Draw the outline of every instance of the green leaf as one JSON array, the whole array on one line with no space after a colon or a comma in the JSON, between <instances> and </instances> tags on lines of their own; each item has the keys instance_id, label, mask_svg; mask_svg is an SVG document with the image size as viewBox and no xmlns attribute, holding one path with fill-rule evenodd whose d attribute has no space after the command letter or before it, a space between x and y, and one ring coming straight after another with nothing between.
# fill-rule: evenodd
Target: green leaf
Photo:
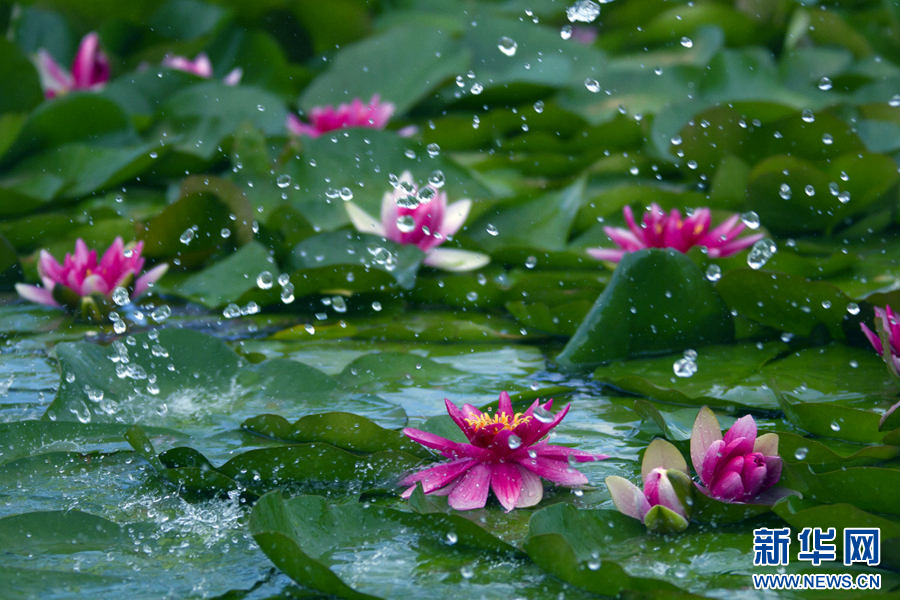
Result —
<instances>
[{"instance_id":1,"label":"green leaf","mask_svg":"<svg viewBox=\"0 0 900 600\"><path fill-rule=\"evenodd\" d=\"M617 267L612 279L586 318L557 359L564 368L584 368L608 361L645 353L672 351L730 341L734 335L733 321L727 308L706 277L690 259L677 251L650 249L626 255Z\"/></svg>"},{"instance_id":2,"label":"green leaf","mask_svg":"<svg viewBox=\"0 0 900 600\"><path fill-rule=\"evenodd\" d=\"M696 406L710 405L718 407L741 406L756 408L777 408L772 393L760 386L745 385L744 380L756 374L768 363L787 350L787 345L777 341L767 343L761 348L755 343L748 342L730 345L707 346L698 351L696 361L697 371L689 377L675 376L673 364L682 356L674 355L656 358L638 358L602 366L594 371L594 379L608 384L620 390L667 403Z\"/></svg>"},{"instance_id":3,"label":"green leaf","mask_svg":"<svg viewBox=\"0 0 900 600\"><path fill-rule=\"evenodd\" d=\"M261 548L277 567L299 584L323 593L353 600L375 598L360 591L367 582L354 579L351 586L336 575L333 568L340 564L338 549L359 548L365 545L396 543L401 535L403 547L414 548L428 540L442 540L453 534L458 545L503 556L519 554L514 548L493 536L474 523L459 516L436 513L416 514L381 507L358 504L332 505L320 497L302 496L286 500L277 491L261 498L254 507L250 520L250 531ZM416 577L415 572L407 572L403 565L395 563L395 577L400 581ZM422 542L409 542L409 536Z\"/></svg>"},{"instance_id":4,"label":"green leaf","mask_svg":"<svg viewBox=\"0 0 900 600\"><path fill-rule=\"evenodd\" d=\"M296 443L320 442L348 451L368 454L389 450L396 450L424 459L432 458L432 453L407 438L399 432L382 428L368 419L347 412L330 412L303 417L292 424L279 415L262 415L248 419L241 425L242 429L271 438Z\"/></svg>"},{"instance_id":5,"label":"green leaf","mask_svg":"<svg viewBox=\"0 0 900 600\"><path fill-rule=\"evenodd\" d=\"M344 48L336 55L330 69L313 81L300 98L299 105L308 112L314 107L329 104L333 106L359 98L366 102L374 95L380 95L382 101L394 103L397 115L402 115L432 90L468 68L469 57L450 36L450 32L410 24L392 28L380 34Z\"/></svg>"},{"instance_id":6,"label":"green leaf","mask_svg":"<svg viewBox=\"0 0 900 600\"><path fill-rule=\"evenodd\" d=\"M856 467L815 474L802 464L785 464L782 479L785 484L801 493L805 499L813 499L818 502L838 504L849 503L861 510L896 515L900 515L900 508L896 501L896 495L893 491L900 482L900 470L893 468L871 467Z\"/></svg>"},{"instance_id":7,"label":"green leaf","mask_svg":"<svg viewBox=\"0 0 900 600\"><path fill-rule=\"evenodd\" d=\"M17 554L73 554L86 551L105 552L117 547L122 547L130 543L121 526L106 519L77 510L69 511L53 511L33 512L8 516L0 518L0 543L6 552Z\"/></svg>"},{"instance_id":8,"label":"green leaf","mask_svg":"<svg viewBox=\"0 0 900 600\"><path fill-rule=\"evenodd\" d=\"M277 271L277 267L273 265L269 250L257 242L252 241L226 258L191 276L177 285L174 290L177 294L212 308L220 307L232 302L242 303L243 297L249 292L258 289L257 276L264 271Z\"/></svg>"},{"instance_id":9,"label":"green leaf","mask_svg":"<svg viewBox=\"0 0 900 600\"><path fill-rule=\"evenodd\" d=\"M292 250L290 261L292 267L299 270L329 267L341 267L334 272L342 274L351 266L377 270L385 273L401 287L408 289L414 285L415 277L424 255L416 246L409 244L403 245L371 235L342 231L318 234L301 242Z\"/></svg>"},{"instance_id":10,"label":"green leaf","mask_svg":"<svg viewBox=\"0 0 900 600\"><path fill-rule=\"evenodd\" d=\"M900 454L900 447L891 445L879 446L853 446L838 444L828 441L820 441L785 432L779 432L779 453L786 462L801 462L807 464L816 472L822 472L845 468L870 466L891 461ZM831 446L839 446L842 451L838 453ZM849 453L847 449L856 451Z\"/></svg>"},{"instance_id":11,"label":"green leaf","mask_svg":"<svg viewBox=\"0 0 900 600\"><path fill-rule=\"evenodd\" d=\"M37 72L33 64L15 44L6 39L0 39L0 80L7 82L0 93L0 114L11 112L28 112L43 101L43 94Z\"/></svg>"}]
</instances>

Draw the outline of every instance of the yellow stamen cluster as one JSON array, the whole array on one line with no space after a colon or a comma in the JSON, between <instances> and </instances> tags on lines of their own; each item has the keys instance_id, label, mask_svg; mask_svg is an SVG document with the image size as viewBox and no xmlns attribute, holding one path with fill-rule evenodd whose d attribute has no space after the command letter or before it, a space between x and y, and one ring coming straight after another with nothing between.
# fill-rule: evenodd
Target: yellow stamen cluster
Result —
<instances>
[{"instance_id":1,"label":"yellow stamen cluster","mask_svg":"<svg viewBox=\"0 0 900 600\"><path fill-rule=\"evenodd\" d=\"M486 413L474 418L467 418L466 421L476 432L488 426L500 424L504 429L512 430L519 425L530 421L532 417L526 416L522 413L517 413L513 416L504 412L502 412L492 416Z\"/></svg>"}]
</instances>

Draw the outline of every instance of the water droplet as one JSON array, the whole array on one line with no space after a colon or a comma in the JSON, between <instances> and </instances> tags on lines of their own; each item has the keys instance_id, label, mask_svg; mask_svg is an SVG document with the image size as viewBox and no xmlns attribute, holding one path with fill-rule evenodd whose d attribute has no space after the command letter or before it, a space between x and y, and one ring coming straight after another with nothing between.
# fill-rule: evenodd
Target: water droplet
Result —
<instances>
[{"instance_id":1,"label":"water droplet","mask_svg":"<svg viewBox=\"0 0 900 600\"><path fill-rule=\"evenodd\" d=\"M804 109L801 114L801 117L804 122L811 123L815 121L815 117L813 111L809 109Z\"/></svg>"},{"instance_id":2,"label":"water droplet","mask_svg":"<svg viewBox=\"0 0 900 600\"><path fill-rule=\"evenodd\" d=\"M165 321L171 314L171 308L167 305L162 305L154 310L151 314L151 318L158 323Z\"/></svg>"},{"instance_id":3,"label":"water droplet","mask_svg":"<svg viewBox=\"0 0 900 600\"><path fill-rule=\"evenodd\" d=\"M573 29L571 25L566 24L562 27L560 31L560 35L563 40L567 40L571 38L573 33Z\"/></svg>"},{"instance_id":4,"label":"water droplet","mask_svg":"<svg viewBox=\"0 0 900 600\"><path fill-rule=\"evenodd\" d=\"M343 187L339 192L340 197L344 202L349 201L353 199L353 194L352 190L348 187Z\"/></svg>"},{"instance_id":5,"label":"water droplet","mask_svg":"<svg viewBox=\"0 0 900 600\"><path fill-rule=\"evenodd\" d=\"M536 257L532 255L527 257L525 263L526 268L531 269L533 269L537 264L537 259Z\"/></svg>"},{"instance_id":6,"label":"water droplet","mask_svg":"<svg viewBox=\"0 0 900 600\"><path fill-rule=\"evenodd\" d=\"M860 307L855 303L849 303L846 308L847 312L852 315L857 315L860 311Z\"/></svg>"},{"instance_id":7,"label":"water droplet","mask_svg":"<svg viewBox=\"0 0 900 600\"><path fill-rule=\"evenodd\" d=\"M260 312L260 308L258 304L254 301L250 301L245 307L241 308L241 315L250 315L255 314Z\"/></svg>"},{"instance_id":8,"label":"water droplet","mask_svg":"<svg viewBox=\"0 0 900 600\"><path fill-rule=\"evenodd\" d=\"M517 45L516 41L508 37L504 36L499 39L498 43L498 47L501 52L505 55L510 57L515 55L517 50Z\"/></svg>"},{"instance_id":9,"label":"water droplet","mask_svg":"<svg viewBox=\"0 0 900 600\"><path fill-rule=\"evenodd\" d=\"M294 293L294 285L288 281L282 288L280 296L281 300L285 304L289 304L293 302L295 298Z\"/></svg>"},{"instance_id":10,"label":"water droplet","mask_svg":"<svg viewBox=\"0 0 900 600\"><path fill-rule=\"evenodd\" d=\"M823 144L828 145L832 145L834 141L833 137L830 133L827 133L823 134L822 139Z\"/></svg>"},{"instance_id":11,"label":"water droplet","mask_svg":"<svg viewBox=\"0 0 900 600\"><path fill-rule=\"evenodd\" d=\"M483 85L475 81L470 88L470 93L474 95L479 95L482 93L483 89Z\"/></svg>"},{"instance_id":12,"label":"water droplet","mask_svg":"<svg viewBox=\"0 0 900 600\"><path fill-rule=\"evenodd\" d=\"M70 383L74 382L76 378L75 374L71 372L70 372L66 374L66 381Z\"/></svg>"},{"instance_id":13,"label":"water droplet","mask_svg":"<svg viewBox=\"0 0 900 600\"><path fill-rule=\"evenodd\" d=\"M683 141L682 137L678 135L672 137L670 141L672 145L677 146L682 145Z\"/></svg>"},{"instance_id":14,"label":"water droplet","mask_svg":"<svg viewBox=\"0 0 900 600\"><path fill-rule=\"evenodd\" d=\"M277 281L279 285L283 287L289 283L290 281L290 275L286 273L283 273L278 276Z\"/></svg>"},{"instance_id":15,"label":"water droplet","mask_svg":"<svg viewBox=\"0 0 900 600\"><path fill-rule=\"evenodd\" d=\"M542 113L544 110L545 106L544 102L539 100L534 103L533 107L536 113Z\"/></svg>"},{"instance_id":16,"label":"water droplet","mask_svg":"<svg viewBox=\"0 0 900 600\"><path fill-rule=\"evenodd\" d=\"M673 370L676 376L686 378L693 376L698 371L698 367L696 362L687 358L680 358L673 363Z\"/></svg>"},{"instance_id":17,"label":"water droplet","mask_svg":"<svg viewBox=\"0 0 900 600\"><path fill-rule=\"evenodd\" d=\"M457 543L458 539L458 537L456 533L451 531L446 534L446 538L448 546L449 545L453 545Z\"/></svg>"},{"instance_id":18,"label":"water droplet","mask_svg":"<svg viewBox=\"0 0 900 600\"><path fill-rule=\"evenodd\" d=\"M683 352L683 356L687 359L692 361L696 361L698 357L698 354L696 350L692 349L688 349Z\"/></svg>"},{"instance_id":19,"label":"water droplet","mask_svg":"<svg viewBox=\"0 0 900 600\"><path fill-rule=\"evenodd\" d=\"M437 196L437 191L433 187L429 186L421 187L416 195L417 201L422 204L427 204L433 200Z\"/></svg>"},{"instance_id":20,"label":"water droplet","mask_svg":"<svg viewBox=\"0 0 900 600\"><path fill-rule=\"evenodd\" d=\"M552 422L555 416L552 412L538 405L533 412L535 419L542 423L546 424Z\"/></svg>"},{"instance_id":21,"label":"water droplet","mask_svg":"<svg viewBox=\"0 0 900 600\"><path fill-rule=\"evenodd\" d=\"M332 307L336 312L341 313L345 313L347 310L347 305L344 297L335 295L331 299L331 303Z\"/></svg>"},{"instance_id":22,"label":"water droplet","mask_svg":"<svg viewBox=\"0 0 900 600\"><path fill-rule=\"evenodd\" d=\"M428 183L435 188L439 189L442 188L445 182L445 176L441 170L435 170L429 175L428 179Z\"/></svg>"},{"instance_id":23,"label":"water droplet","mask_svg":"<svg viewBox=\"0 0 900 600\"><path fill-rule=\"evenodd\" d=\"M794 455L797 460L803 460L807 457L808 453L808 448L804 447L798 447L795 452Z\"/></svg>"},{"instance_id":24,"label":"water droplet","mask_svg":"<svg viewBox=\"0 0 900 600\"><path fill-rule=\"evenodd\" d=\"M843 203L845 204L849 202L851 198L851 195L849 191L844 191L840 193L837 195L839 202Z\"/></svg>"},{"instance_id":25,"label":"water droplet","mask_svg":"<svg viewBox=\"0 0 900 600\"><path fill-rule=\"evenodd\" d=\"M805 186L804 190L807 196L811 197L815 195L815 189L813 185L809 184Z\"/></svg>"},{"instance_id":26,"label":"water droplet","mask_svg":"<svg viewBox=\"0 0 900 600\"><path fill-rule=\"evenodd\" d=\"M758 229L760 225L760 219L758 214L754 211L748 211L740 215L741 220L748 229L754 230Z\"/></svg>"},{"instance_id":27,"label":"water droplet","mask_svg":"<svg viewBox=\"0 0 900 600\"><path fill-rule=\"evenodd\" d=\"M514 434L513 434L508 437L507 443L510 449L515 450L522 446L522 442L521 438Z\"/></svg>"},{"instance_id":28,"label":"water droplet","mask_svg":"<svg viewBox=\"0 0 900 600\"><path fill-rule=\"evenodd\" d=\"M569 22L582 22L589 23L594 21L600 15L600 6L591 0L578 0L575 4L567 8L566 12Z\"/></svg>"},{"instance_id":29,"label":"water droplet","mask_svg":"<svg viewBox=\"0 0 900 600\"><path fill-rule=\"evenodd\" d=\"M693 41L689 38L685 36L681 38L680 42L683 47L688 48L692 48L693 44Z\"/></svg>"},{"instance_id":30,"label":"water droplet","mask_svg":"<svg viewBox=\"0 0 900 600\"><path fill-rule=\"evenodd\" d=\"M195 234L193 228L188 228L181 234L180 239L181 243L188 245L193 239Z\"/></svg>"},{"instance_id":31,"label":"water droplet","mask_svg":"<svg viewBox=\"0 0 900 600\"><path fill-rule=\"evenodd\" d=\"M258 274L256 281L258 287L265 290L272 288L274 283L274 277L272 273L268 271L264 271Z\"/></svg>"},{"instance_id":32,"label":"water droplet","mask_svg":"<svg viewBox=\"0 0 900 600\"><path fill-rule=\"evenodd\" d=\"M489 235L493 236L497 236L499 233L498 229L492 224L488 224L486 227L486 231Z\"/></svg>"},{"instance_id":33,"label":"water droplet","mask_svg":"<svg viewBox=\"0 0 900 600\"><path fill-rule=\"evenodd\" d=\"M830 309L832 305L832 303L828 300L823 300L822 303L822 307L825 309Z\"/></svg>"},{"instance_id":34,"label":"water droplet","mask_svg":"<svg viewBox=\"0 0 900 600\"><path fill-rule=\"evenodd\" d=\"M597 93L601 91L601 87L599 83L596 79L590 78L585 78L585 86L589 91L593 93Z\"/></svg>"},{"instance_id":35,"label":"water droplet","mask_svg":"<svg viewBox=\"0 0 900 600\"><path fill-rule=\"evenodd\" d=\"M831 90L833 86L832 81L827 77L822 77L818 84L818 89L825 91Z\"/></svg>"},{"instance_id":36,"label":"water droplet","mask_svg":"<svg viewBox=\"0 0 900 600\"><path fill-rule=\"evenodd\" d=\"M888 102L889 106L894 107L900 107L900 94L895 94Z\"/></svg>"},{"instance_id":37,"label":"water droplet","mask_svg":"<svg viewBox=\"0 0 900 600\"><path fill-rule=\"evenodd\" d=\"M766 264L777 251L777 247L774 241L767 238L757 241L752 247L747 258L747 264L753 269L759 269Z\"/></svg>"},{"instance_id":38,"label":"water droplet","mask_svg":"<svg viewBox=\"0 0 900 600\"><path fill-rule=\"evenodd\" d=\"M792 196L792 191L790 187L787 183L782 183L779 188L779 196L785 200L789 200Z\"/></svg>"},{"instance_id":39,"label":"water droplet","mask_svg":"<svg viewBox=\"0 0 900 600\"><path fill-rule=\"evenodd\" d=\"M707 279L712 282L718 281L721 277L722 272L720 266L716 264L711 264L707 269L705 274Z\"/></svg>"},{"instance_id":40,"label":"water droplet","mask_svg":"<svg viewBox=\"0 0 900 600\"><path fill-rule=\"evenodd\" d=\"M231 235L231 230L227 228L222 228L220 232L221 237L226 239L230 237Z\"/></svg>"},{"instance_id":41,"label":"water droplet","mask_svg":"<svg viewBox=\"0 0 900 600\"><path fill-rule=\"evenodd\" d=\"M127 328L125 321L121 320L114 321L113 326L114 332L117 334L124 334Z\"/></svg>"},{"instance_id":42,"label":"water droplet","mask_svg":"<svg viewBox=\"0 0 900 600\"><path fill-rule=\"evenodd\" d=\"M840 424L836 421L832 421L830 425L830 427L833 431L837 432L841 430L841 428Z\"/></svg>"},{"instance_id":43,"label":"water droplet","mask_svg":"<svg viewBox=\"0 0 900 600\"><path fill-rule=\"evenodd\" d=\"M398 217L396 221L397 227L401 232L406 233L412 232L415 228L416 225L415 220L412 215L404 215L399 217Z\"/></svg>"},{"instance_id":44,"label":"water droplet","mask_svg":"<svg viewBox=\"0 0 900 600\"><path fill-rule=\"evenodd\" d=\"M130 301L129 295L127 289L123 287L119 286L114 289L112 296L114 303L119 306L123 306L127 305Z\"/></svg>"},{"instance_id":45,"label":"water droplet","mask_svg":"<svg viewBox=\"0 0 900 600\"><path fill-rule=\"evenodd\" d=\"M474 291L469 291L466 295L467 300L474 302L478 300L478 293Z\"/></svg>"},{"instance_id":46,"label":"water droplet","mask_svg":"<svg viewBox=\"0 0 900 600\"><path fill-rule=\"evenodd\" d=\"M153 151L149 153L150 158L156 159L158 156L157 152Z\"/></svg>"},{"instance_id":47,"label":"water droplet","mask_svg":"<svg viewBox=\"0 0 900 600\"><path fill-rule=\"evenodd\" d=\"M240 308L237 304L233 303L229 303L223 311L223 316L228 319L235 318L240 316Z\"/></svg>"},{"instance_id":48,"label":"water droplet","mask_svg":"<svg viewBox=\"0 0 900 600\"><path fill-rule=\"evenodd\" d=\"M426 146L426 150L429 156L432 158L439 156L440 152L440 148L438 144L434 143L431 143Z\"/></svg>"},{"instance_id":49,"label":"water droplet","mask_svg":"<svg viewBox=\"0 0 900 600\"><path fill-rule=\"evenodd\" d=\"M373 301L371 306L374 311L378 312L382 310L382 306L380 302L376 301Z\"/></svg>"},{"instance_id":50,"label":"water droplet","mask_svg":"<svg viewBox=\"0 0 900 600\"><path fill-rule=\"evenodd\" d=\"M290 186L292 180L290 176L286 174L282 174L277 177L276 183L279 188L286 188Z\"/></svg>"},{"instance_id":51,"label":"water droplet","mask_svg":"<svg viewBox=\"0 0 900 600\"><path fill-rule=\"evenodd\" d=\"M468 580L474 577L474 569L470 566L466 565L461 568L460 572L463 578Z\"/></svg>"}]
</instances>

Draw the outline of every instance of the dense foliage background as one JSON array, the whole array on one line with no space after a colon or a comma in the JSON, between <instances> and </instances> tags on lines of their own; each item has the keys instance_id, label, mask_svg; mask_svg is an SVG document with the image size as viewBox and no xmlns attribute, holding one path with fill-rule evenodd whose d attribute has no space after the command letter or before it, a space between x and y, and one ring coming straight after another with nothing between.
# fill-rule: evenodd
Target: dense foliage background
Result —
<instances>
[{"instance_id":1,"label":"dense foliage background","mask_svg":"<svg viewBox=\"0 0 900 600\"><path fill-rule=\"evenodd\" d=\"M93 597L190 598L400 597L577 598L624 593L630 597L757 596L750 583L754 527L880 526L883 557L879 570L792 562L787 572L878 571L886 591L899 585L900 415L878 422L897 398L891 375L859 330L878 306L899 305L900 3L893 0L838 1L750 0L724 1L618 0L602 4L595 20L563 1L329 0L0 2L0 258L0 573L12 598ZM538 397L574 402L554 441L614 457L582 468L593 486L577 493L557 488L537 507L507 514L495 503L468 513L451 512L443 499L396 497L397 476L434 458L398 433L407 423L452 436L442 398L484 406L508 389L519 407ZM658 536L614 510L602 478L614 474L638 481L640 453L654 437L665 437L687 452L691 423L702 405L714 407L725 428L744 413L780 436L784 484L804 494L770 507L707 502L683 536ZM15 283L36 281L39 250L61 257L81 238L102 251L117 237L144 242L144 257L171 266L149 295L117 309L118 321L86 322L62 310L25 304L13 292ZM474 201L465 227L443 246L489 254L488 267L453 274L424 266L421 250L354 232L346 200L377 216L392 178L408 170L418 182L441 181L449 199ZM602 228L623 225L623 206L641 213L654 201L667 210L712 207L714 224L735 213L772 243L766 251L713 260L697 247L686 254L652 251L616 266L591 259L586 249L613 246ZM68 67L83 36L96 30L113 75L104 88L45 98L33 58L41 48ZM375 96L396 106L387 129L349 128L314 138L293 136L286 127L287 115ZM204 51L215 70L210 79L160 66L167 55L193 58ZM221 80L238 66L244 75L236 87Z\"/></svg>"}]
</instances>

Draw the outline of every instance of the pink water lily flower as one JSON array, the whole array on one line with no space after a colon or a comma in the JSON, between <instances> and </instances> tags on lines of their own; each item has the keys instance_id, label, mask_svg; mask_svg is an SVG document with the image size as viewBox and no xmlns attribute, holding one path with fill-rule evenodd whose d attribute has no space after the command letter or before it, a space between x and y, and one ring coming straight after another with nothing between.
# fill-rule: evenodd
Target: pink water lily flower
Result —
<instances>
[{"instance_id":1,"label":"pink water lily flower","mask_svg":"<svg viewBox=\"0 0 900 600\"><path fill-rule=\"evenodd\" d=\"M350 104L344 103L339 105L336 109L330 105L312 108L309 113L309 123L305 123L292 113L287 116L287 128L296 135L304 135L316 138L327 132L348 128L359 128L384 129L394 112L396 106L389 102L381 102L379 95L374 95L368 104L363 104L362 100L355 98Z\"/></svg>"},{"instance_id":2,"label":"pink water lily flower","mask_svg":"<svg viewBox=\"0 0 900 600\"><path fill-rule=\"evenodd\" d=\"M625 254L647 248L672 248L684 253L695 246L706 247L708 256L712 258L725 258L736 254L763 238L764 234L755 234L742 238L737 237L745 228L738 215L733 215L710 232L711 218L710 208L697 208L692 215L683 219L679 211L675 208L668 214L657 204L653 203L649 211L643 215L642 225L637 225L630 205L622 209L629 229L604 227L605 232L620 249L589 249L588 254L597 259L618 263Z\"/></svg>"},{"instance_id":3,"label":"pink water lily flower","mask_svg":"<svg viewBox=\"0 0 900 600\"><path fill-rule=\"evenodd\" d=\"M757 437L757 427L752 416L747 415L738 419L723 437L716 415L707 407L703 407L696 418L691 437L691 454L693 465L700 479L697 485L701 492L713 498L727 502L770 504L793 491L772 487L779 481L782 468L782 460L778 454L778 434L770 433Z\"/></svg>"},{"instance_id":4,"label":"pink water lily flower","mask_svg":"<svg viewBox=\"0 0 900 600\"><path fill-rule=\"evenodd\" d=\"M891 373L897 381L900 370L900 323L889 305L884 308L874 307L876 319L881 321L881 327L876 327L876 330L880 329L884 331L889 345L889 355L885 356L883 344L879 333L873 332L864 324L860 324L862 331L877 352L885 360L886 364L890 361L893 366L892 370L888 364ZM883 426L885 422L900 406L900 401L887 410L880 420L879 429Z\"/></svg>"},{"instance_id":5,"label":"pink water lily flower","mask_svg":"<svg viewBox=\"0 0 900 600\"><path fill-rule=\"evenodd\" d=\"M16 283L16 289L20 296L33 302L58 307L69 300L74 304L80 299L97 294L109 298L117 287L129 288L133 285L132 297L140 296L167 271L168 265L163 263L140 276L145 261L141 256L143 242L139 242L131 249L125 248L121 237L117 237L98 263L96 250L89 250L81 238L76 240L74 255L66 253L62 266L47 250L41 250L37 269L44 287Z\"/></svg>"},{"instance_id":6,"label":"pink water lily flower","mask_svg":"<svg viewBox=\"0 0 900 600\"><path fill-rule=\"evenodd\" d=\"M483 254L456 249L437 248L462 227L471 208L472 200L464 199L448 205L447 193L430 184L420 188L415 183L410 172L405 170L395 183L394 189L385 193L382 200L380 221L375 219L352 201L346 203L348 215L358 231L380 236L400 244L413 244L426 253L424 264L449 271L464 271L480 268L489 262L489 257Z\"/></svg>"},{"instance_id":7,"label":"pink water lily flower","mask_svg":"<svg viewBox=\"0 0 900 600\"><path fill-rule=\"evenodd\" d=\"M165 67L190 73L205 79L210 79L213 75L213 70L211 62L206 53L201 53L197 55L193 61L185 57L168 55L163 59L162 64ZM222 81L227 85L233 86L240 83L244 71L238 67L231 71Z\"/></svg>"},{"instance_id":8,"label":"pink water lily flower","mask_svg":"<svg viewBox=\"0 0 900 600\"><path fill-rule=\"evenodd\" d=\"M598 461L609 457L560 446L550 445L543 438L567 415L569 404L555 415L550 412L552 399L541 406L537 400L523 413L514 413L509 395L505 392L500 394L498 410L494 415L485 413L466 403L461 410L449 400L444 400L449 414L470 443L459 443L418 429L404 428L403 433L414 441L439 452L450 461L405 477L399 485L410 486L402 495L406 499L414 493L417 483L421 483L426 494L447 495L451 507L457 510L469 510L485 507L490 488L507 512L513 509L534 506L542 499L543 491L541 477L562 486L581 486L588 482L587 477L570 466L577 462Z\"/></svg>"},{"instance_id":9,"label":"pink water lily flower","mask_svg":"<svg viewBox=\"0 0 900 600\"><path fill-rule=\"evenodd\" d=\"M35 62L46 98L50 98L76 90L98 90L110 79L110 64L108 58L99 47L99 38L96 32L91 32L82 39L72 64L71 72L60 66L46 50L42 49L38 50L35 57Z\"/></svg>"},{"instance_id":10,"label":"pink water lily flower","mask_svg":"<svg viewBox=\"0 0 900 600\"><path fill-rule=\"evenodd\" d=\"M652 531L663 533L682 531L688 527L693 503L693 487L685 460L676 447L665 440L657 439L652 442L645 452L642 468L643 491L631 482L619 476L606 477L606 483L613 501L619 511L641 521Z\"/></svg>"}]
</instances>

